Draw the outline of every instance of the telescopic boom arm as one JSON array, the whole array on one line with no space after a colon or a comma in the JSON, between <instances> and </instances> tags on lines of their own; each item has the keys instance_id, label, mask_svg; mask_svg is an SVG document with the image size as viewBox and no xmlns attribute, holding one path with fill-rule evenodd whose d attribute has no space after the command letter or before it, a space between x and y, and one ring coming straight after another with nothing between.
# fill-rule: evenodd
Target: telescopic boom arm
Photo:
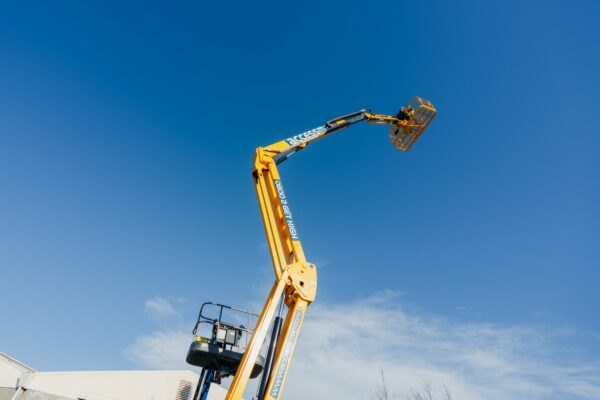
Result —
<instances>
[{"instance_id":1,"label":"telescopic boom arm","mask_svg":"<svg viewBox=\"0 0 600 400\"><path fill-rule=\"evenodd\" d=\"M407 121L401 121L397 118L385 115L372 114L367 108L359 111L336 118L327 122L323 125L305 132L298 134L271 145L262 150L272 154L277 165L284 161L291 155L304 148L310 143L322 138L330 134L349 127L349 126L362 121L366 121L373 124L406 125Z\"/></svg>"},{"instance_id":2,"label":"telescopic boom arm","mask_svg":"<svg viewBox=\"0 0 600 400\"><path fill-rule=\"evenodd\" d=\"M333 119L321 126L293 136L263 148L257 148L254 159L253 176L276 278L240 364L227 394L226 400L241 400L257 357L266 338L270 326L277 313L281 317L284 303L288 310L275 348L273 360L268 359L264 371L266 384L259 394L259 400L279 400L307 308L315 298L317 286L317 274L315 265L306 260L293 217L279 174L277 166L295 153L303 149L309 144L335 132L361 121L376 124L385 124L393 126L389 135L394 146L403 150L408 150L420 136L435 116L437 112L431 103L416 96L410 104L411 109L416 111L408 118L401 118L384 115L374 114L365 109Z\"/></svg>"}]
</instances>

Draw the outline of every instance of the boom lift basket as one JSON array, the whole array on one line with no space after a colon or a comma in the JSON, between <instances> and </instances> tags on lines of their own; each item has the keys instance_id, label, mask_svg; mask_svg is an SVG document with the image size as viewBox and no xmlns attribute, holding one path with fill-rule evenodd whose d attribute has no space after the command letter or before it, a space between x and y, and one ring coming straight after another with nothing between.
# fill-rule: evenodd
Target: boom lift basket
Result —
<instances>
[{"instance_id":1,"label":"boom lift basket","mask_svg":"<svg viewBox=\"0 0 600 400\"><path fill-rule=\"evenodd\" d=\"M194 339L190 346L186 359L188 364L201 367L215 372L216 380L235 374L243 356L249 337L253 334L253 330L247 327L250 323L251 317L258 317L258 315L242 310L216 303L208 302L202 305L193 331ZM241 316L247 319L246 326L223 321L223 311L235 312L238 318ZM250 378L255 378L262 372L265 361L264 357L258 356ZM212 326L210 332L210 337L200 336L199 328ZM212 308L211 313L204 308Z\"/></svg>"},{"instance_id":2,"label":"boom lift basket","mask_svg":"<svg viewBox=\"0 0 600 400\"><path fill-rule=\"evenodd\" d=\"M416 95L408 105L415 111L413 115L408 121L404 121L400 124L393 126L389 133L390 140L395 147L401 150L405 151L409 150L418 139L437 114L437 111L431 102L428 101L417 96Z\"/></svg>"}]
</instances>

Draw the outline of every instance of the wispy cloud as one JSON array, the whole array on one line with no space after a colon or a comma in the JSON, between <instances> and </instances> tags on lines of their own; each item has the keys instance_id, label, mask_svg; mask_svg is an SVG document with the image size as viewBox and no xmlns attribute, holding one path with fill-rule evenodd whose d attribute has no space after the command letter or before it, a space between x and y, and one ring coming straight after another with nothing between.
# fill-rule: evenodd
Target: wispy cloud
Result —
<instances>
[{"instance_id":1,"label":"wispy cloud","mask_svg":"<svg viewBox=\"0 0 600 400\"><path fill-rule=\"evenodd\" d=\"M379 370L384 369L391 391L402 398L425 381L448 386L458 399L513 399L517 398L540 399L600 399L600 365L589 360L564 360L562 339L574 333L533 326L512 326L478 323L460 323L404 311L390 292L350 304L326 305L315 304L308 314L286 389L286 397L291 400L305 398L306 382L310 382L310 393L317 398L369 398L377 384Z\"/></svg>"},{"instance_id":2,"label":"wispy cloud","mask_svg":"<svg viewBox=\"0 0 600 400\"><path fill-rule=\"evenodd\" d=\"M180 314L175 308L171 302L165 298L160 296L157 296L153 298L146 300L145 304L145 308L146 312L150 318L156 321L172 318L181 318Z\"/></svg>"},{"instance_id":3,"label":"wispy cloud","mask_svg":"<svg viewBox=\"0 0 600 400\"><path fill-rule=\"evenodd\" d=\"M189 369L191 368L185 361L187 350L192 339L190 333L182 330L167 330L163 331L158 331L136 338L134 342L124 350L125 355L137 365L144 368L155 369Z\"/></svg>"},{"instance_id":4,"label":"wispy cloud","mask_svg":"<svg viewBox=\"0 0 600 400\"><path fill-rule=\"evenodd\" d=\"M308 392L314 398L370 399L378 383L379 370L383 369L392 393L403 399L413 389L430 380L437 389L447 384L456 399L466 400L543 399L600 399L600 365L582 351L577 358L564 356L570 351L564 344L574 337L573 332L545 327L521 325L504 325L480 323L462 323L403 309L398 297L391 292L385 292L353 303L337 304L314 304L308 312L284 393L288 400L305 399ZM184 361L190 337L185 329L157 331L140 337L126 350L126 354L140 366L153 369L186 368Z\"/></svg>"},{"instance_id":5,"label":"wispy cloud","mask_svg":"<svg viewBox=\"0 0 600 400\"><path fill-rule=\"evenodd\" d=\"M183 329L182 322L182 316L173 303L182 303L184 299L178 298L168 299L161 296L156 296L145 301L145 311L148 317L163 328L168 325L169 329L158 329L153 332L139 336L124 350L125 356L140 367L152 369L187 369L191 368L185 362L185 355L191 339L190 329Z\"/></svg>"}]
</instances>

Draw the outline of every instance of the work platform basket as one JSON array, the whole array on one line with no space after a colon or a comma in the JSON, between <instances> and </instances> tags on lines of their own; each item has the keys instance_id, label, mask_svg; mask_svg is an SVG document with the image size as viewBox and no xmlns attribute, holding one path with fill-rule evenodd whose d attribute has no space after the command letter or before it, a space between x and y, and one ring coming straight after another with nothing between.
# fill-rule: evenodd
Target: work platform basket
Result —
<instances>
[{"instance_id":1,"label":"work platform basket","mask_svg":"<svg viewBox=\"0 0 600 400\"><path fill-rule=\"evenodd\" d=\"M254 325L259 315L217 303L206 302L201 307L196 324L193 330L194 339L191 344L186 359L187 363L196 366L215 372L211 379L219 383L221 379L235 374L242 359L249 340L254 331L249 326ZM265 358L259 355L252 370L250 378L255 378L262 372L265 362Z\"/></svg>"},{"instance_id":2,"label":"work platform basket","mask_svg":"<svg viewBox=\"0 0 600 400\"><path fill-rule=\"evenodd\" d=\"M389 133L389 137L394 147L405 151L409 150L418 139L437 114L437 111L431 102L428 101L417 96L416 95L405 109L409 106L415 111L411 118L401 124L393 126Z\"/></svg>"}]
</instances>

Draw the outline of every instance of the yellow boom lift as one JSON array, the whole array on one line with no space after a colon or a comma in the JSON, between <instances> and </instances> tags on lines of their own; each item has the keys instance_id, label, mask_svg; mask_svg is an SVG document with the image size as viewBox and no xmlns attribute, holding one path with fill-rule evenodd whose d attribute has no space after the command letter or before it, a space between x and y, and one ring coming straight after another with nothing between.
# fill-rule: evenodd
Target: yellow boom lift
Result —
<instances>
[{"instance_id":1,"label":"yellow boom lift","mask_svg":"<svg viewBox=\"0 0 600 400\"><path fill-rule=\"evenodd\" d=\"M276 278L267 300L243 354L239 353L238 359L233 361L229 358L227 374L235 374L225 400L241 400L249 380L257 375L256 370L263 370L258 393L258 400L279 400L281 395L307 308L314 301L317 288L317 274L315 265L306 260L293 217L277 166L297 152L306 148L309 144L361 121L370 123L392 125L388 136L394 147L404 151L409 150L437 114L435 107L429 101L416 97L395 116L375 114L365 109L333 119L321 126L293 136L266 147L257 147L254 160L253 176ZM215 366L223 363L223 352L218 346L211 351L206 338L196 337L188 354L188 362L194 358L207 360ZM271 335L265 361L259 354L272 325ZM215 323L218 327L231 326L215 319ZM209 362L192 364L205 367ZM285 306L287 312L282 326L283 315Z\"/></svg>"}]
</instances>

